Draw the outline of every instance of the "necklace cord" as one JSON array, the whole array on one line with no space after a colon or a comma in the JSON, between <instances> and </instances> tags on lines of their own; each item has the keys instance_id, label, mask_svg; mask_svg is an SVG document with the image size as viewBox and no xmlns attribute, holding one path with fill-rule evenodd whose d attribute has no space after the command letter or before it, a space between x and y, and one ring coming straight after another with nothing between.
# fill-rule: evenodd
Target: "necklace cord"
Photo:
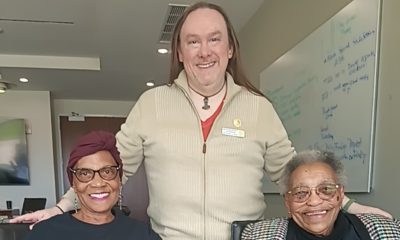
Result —
<instances>
[{"instance_id":1,"label":"necklace cord","mask_svg":"<svg viewBox=\"0 0 400 240\"><path fill-rule=\"evenodd\" d=\"M193 88L192 88L190 84L188 83L189 88L196 93L201 96L205 98L209 98L214 96L221 92L225 86L226 82L225 80L224 83L220 89L216 92L210 95L207 95L209 96L203 94L199 92Z\"/></svg>"},{"instance_id":2,"label":"necklace cord","mask_svg":"<svg viewBox=\"0 0 400 240\"><path fill-rule=\"evenodd\" d=\"M189 88L193 91L199 95L203 97L203 101L204 105L203 104L202 109L206 110L210 109L210 105L208 103L208 98L212 97L216 95L221 92L224 89L226 82L225 80L224 83L220 89L216 92L213 94L206 96L208 95L204 95L192 88L188 82L188 84Z\"/></svg>"}]
</instances>

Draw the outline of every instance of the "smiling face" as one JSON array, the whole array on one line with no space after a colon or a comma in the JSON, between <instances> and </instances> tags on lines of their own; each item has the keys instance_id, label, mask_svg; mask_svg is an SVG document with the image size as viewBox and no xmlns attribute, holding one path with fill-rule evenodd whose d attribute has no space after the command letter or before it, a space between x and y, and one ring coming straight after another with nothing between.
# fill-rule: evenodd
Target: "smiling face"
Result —
<instances>
[{"instance_id":1,"label":"smiling face","mask_svg":"<svg viewBox=\"0 0 400 240\"><path fill-rule=\"evenodd\" d=\"M92 180L86 183L80 182L74 174L73 179L73 187L79 199L81 206L80 212L87 216L111 215L111 210L118 200L121 182L118 174L113 180L105 180L100 177L98 171ZM73 169L83 168L95 170L98 170L107 166L118 166L111 154L107 151L100 151L81 158L75 165Z\"/></svg>"},{"instance_id":2,"label":"smiling face","mask_svg":"<svg viewBox=\"0 0 400 240\"><path fill-rule=\"evenodd\" d=\"M312 188L310 197L305 202L301 203L295 202L291 194L285 194L285 204L293 219L297 224L305 230L313 234L320 236L324 236L329 235L332 230L341 206L344 195L343 187L341 185L334 196L327 200L323 200L316 194L316 190ZM289 189L293 189L298 187L305 186L313 188L322 184L336 184L338 180L336 177L334 172L330 166L324 163L318 162L301 165L291 174L289 182Z\"/></svg>"},{"instance_id":3,"label":"smiling face","mask_svg":"<svg viewBox=\"0 0 400 240\"><path fill-rule=\"evenodd\" d=\"M199 8L189 14L182 26L180 33L180 41L178 49L179 61L183 63L188 79L190 85L197 90L207 95L207 91L214 91L223 85L225 74L229 59L232 57L232 49L229 44L227 27L223 17L218 11L207 8Z\"/></svg>"}]
</instances>

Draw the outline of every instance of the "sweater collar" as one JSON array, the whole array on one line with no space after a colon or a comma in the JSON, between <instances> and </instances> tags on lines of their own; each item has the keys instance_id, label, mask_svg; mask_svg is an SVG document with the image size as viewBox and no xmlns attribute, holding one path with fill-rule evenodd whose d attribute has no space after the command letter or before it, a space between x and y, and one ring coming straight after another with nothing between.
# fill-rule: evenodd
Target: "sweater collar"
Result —
<instances>
[{"instance_id":1,"label":"sweater collar","mask_svg":"<svg viewBox=\"0 0 400 240\"><path fill-rule=\"evenodd\" d=\"M227 81L227 91L225 99L225 101L228 101L242 89L242 87L238 85L234 82L233 77L227 72L226 71ZM177 79L174 80L174 83L184 91L187 96L189 96L189 88L186 74L185 70L182 70L179 74Z\"/></svg>"}]
</instances>

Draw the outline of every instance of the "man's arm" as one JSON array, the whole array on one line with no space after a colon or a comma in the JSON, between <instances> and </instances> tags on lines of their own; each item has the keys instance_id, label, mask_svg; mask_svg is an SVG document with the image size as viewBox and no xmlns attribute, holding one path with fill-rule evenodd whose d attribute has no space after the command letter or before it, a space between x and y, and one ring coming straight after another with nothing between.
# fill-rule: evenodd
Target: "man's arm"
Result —
<instances>
[{"instance_id":1,"label":"man's arm","mask_svg":"<svg viewBox=\"0 0 400 240\"><path fill-rule=\"evenodd\" d=\"M20 223L24 222L33 223L30 227L32 229L33 225L37 223L46 219L50 218L54 216L74 209L73 199L75 198L75 194L72 188L71 187L58 203L54 206L46 209L40 210L30 213L25 214L17 217L10 220L10 223Z\"/></svg>"},{"instance_id":2,"label":"man's arm","mask_svg":"<svg viewBox=\"0 0 400 240\"><path fill-rule=\"evenodd\" d=\"M392 219L393 218L391 214L381 209L374 207L363 205L358 203L353 200L351 200L346 196L345 196L342 203L342 208L346 208L344 210L350 213L355 214L360 214L364 213L375 214L381 215ZM348 202L351 201L353 202Z\"/></svg>"}]
</instances>

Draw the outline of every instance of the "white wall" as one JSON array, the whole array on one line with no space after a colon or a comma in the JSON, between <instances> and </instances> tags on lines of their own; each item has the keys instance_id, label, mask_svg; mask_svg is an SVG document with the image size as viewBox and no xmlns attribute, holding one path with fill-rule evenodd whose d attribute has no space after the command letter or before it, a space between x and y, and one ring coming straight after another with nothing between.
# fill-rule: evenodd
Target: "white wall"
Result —
<instances>
[{"instance_id":1,"label":"white wall","mask_svg":"<svg viewBox=\"0 0 400 240\"><path fill-rule=\"evenodd\" d=\"M360 202L378 206L386 209L397 217L400 217L400 210L399 206L400 198L399 186L400 178L399 170L400 172L399 147L400 129L399 125L400 121L400 96L399 92L400 88L400 69L399 65L400 47L400 30L399 26L400 18L400 1L396 0L382 0L382 12L381 37L378 88L377 125L375 162L373 176L373 191L369 194L354 194L350 195L355 198Z\"/></svg>"},{"instance_id":2,"label":"white wall","mask_svg":"<svg viewBox=\"0 0 400 240\"><path fill-rule=\"evenodd\" d=\"M400 18L399 12L400 6L400 0L383 0L381 44L381 49L379 75L377 125L374 169L373 174L373 189L371 193L359 194L349 194L360 202L365 204L378 206L387 210L397 217L400 217L400 209L398 205L400 198L399 188L396 183L400 182L400 162L398 158L398 146L400 131L399 123L400 119L400 99L399 95L400 83L398 78L400 71L398 57L400 53L400 29L398 25ZM247 70L255 85L259 87L259 75L262 70L295 45L349 2L351 0L339 0L331 1L309 0L296 1L286 0L271 0L264 3L256 14L239 34L242 50L243 61ZM268 205L266 216L286 216L286 210L283 205L281 196L274 194L266 194L265 198Z\"/></svg>"},{"instance_id":3,"label":"white wall","mask_svg":"<svg viewBox=\"0 0 400 240\"><path fill-rule=\"evenodd\" d=\"M73 100L59 99L53 101L53 114L55 147L56 151L56 169L57 187L57 196L61 197L65 191L63 188L61 173L65 170L62 167L62 159L60 129L59 116L69 116L73 112L78 113L83 116L94 116L117 117L126 117L129 113L135 102L125 101L109 101L87 100Z\"/></svg>"},{"instance_id":4,"label":"white wall","mask_svg":"<svg viewBox=\"0 0 400 240\"><path fill-rule=\"evenodd\" d=\"M0 94L0 115L7 117L24 118L32 133L27 135L28 155L30 178L30 186L0 186L0 209L6 209L5 200L13 200L13 207L21 209L24 197L47 197L47 207L56 203L53 152L52 129L50 103L50 96L49 92L41 91L9 91L4 94Z\"/></svg>"}]
</instances>

